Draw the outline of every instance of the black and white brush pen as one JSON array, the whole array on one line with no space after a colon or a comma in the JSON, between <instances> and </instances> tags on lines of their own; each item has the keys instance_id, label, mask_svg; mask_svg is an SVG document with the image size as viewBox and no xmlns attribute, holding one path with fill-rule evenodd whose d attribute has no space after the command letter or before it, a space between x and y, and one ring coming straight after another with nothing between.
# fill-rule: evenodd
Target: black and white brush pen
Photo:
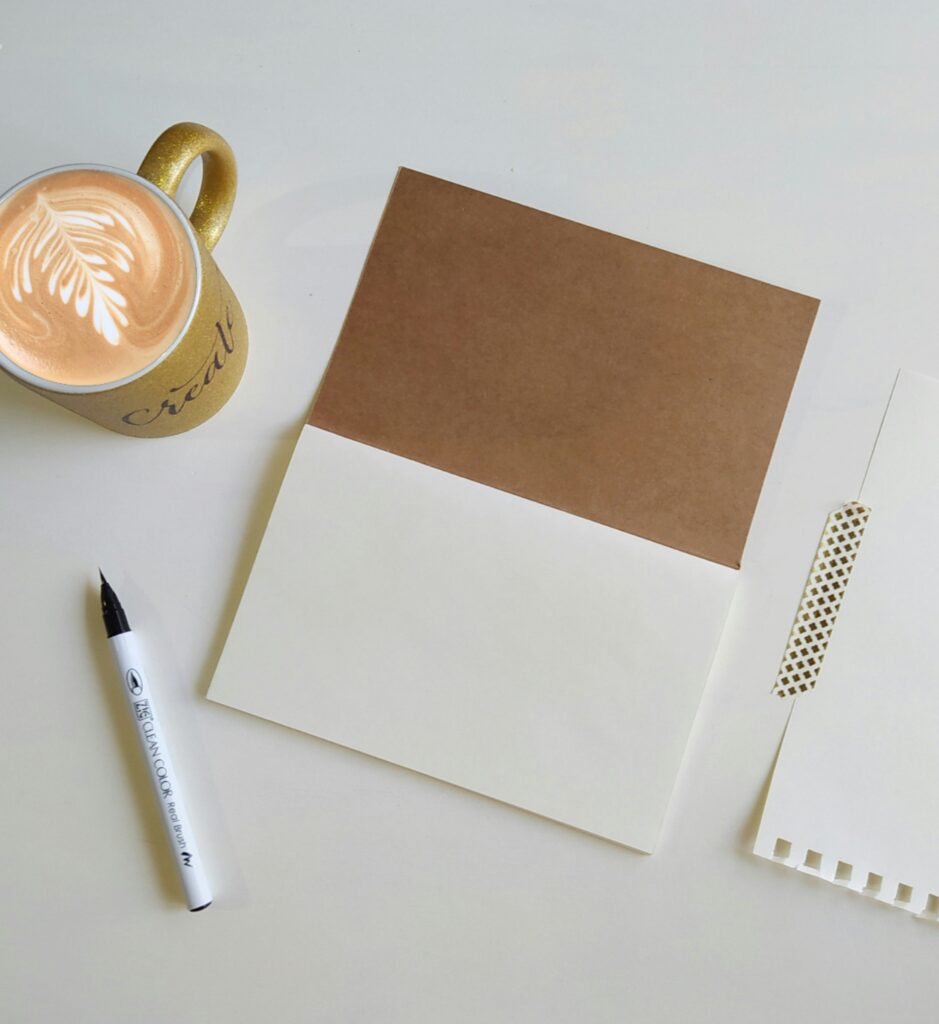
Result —
<instances>
[{"instance_id":1,"label":"black and white brush pen","mask_svg":"<svg viewBox=\"0 0 939 1024\"><path fill-rule=\"evenodd\" d=\"M103 619L112 652L120 674L124 694L145 759L152 784L190 911L204 910L213 900L186 807L180 781L174 769L150 684L136 639L116 594L99 570L101 581L101 600Z\"/></svg>"}]
</instances>

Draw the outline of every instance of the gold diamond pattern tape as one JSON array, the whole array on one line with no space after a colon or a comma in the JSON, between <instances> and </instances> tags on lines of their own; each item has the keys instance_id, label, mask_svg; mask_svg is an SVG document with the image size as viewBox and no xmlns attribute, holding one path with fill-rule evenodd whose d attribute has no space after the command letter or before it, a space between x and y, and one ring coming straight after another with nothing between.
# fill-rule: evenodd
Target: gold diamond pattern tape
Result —
<instances>
[{"instance_id":1,"label":"gold diamond pattern tape","mask_svg":"<svg viewBox=\"0 0 939 1024\"><path fill-rule=\"evenodd\" d=\"M812 566L773 689L782 698L809 691L815 687L817 679L871 511L867 506L851 501L829 515Z\"/></svg>"}]
</instances>

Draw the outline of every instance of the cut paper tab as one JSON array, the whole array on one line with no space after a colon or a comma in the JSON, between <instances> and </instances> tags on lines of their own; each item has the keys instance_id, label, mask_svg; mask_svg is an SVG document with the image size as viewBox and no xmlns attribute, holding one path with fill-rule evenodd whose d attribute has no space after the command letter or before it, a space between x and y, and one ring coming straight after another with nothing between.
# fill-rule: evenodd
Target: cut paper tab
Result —
<instances>
[{"instance_id":1,"label":"cut paper tab","mask_svg":"<svg viewBox=\"0 0 939 1024\"><path fill-rule=\"evenodd\" d=\"M778 696L785 697L809 691L815 687L825 654L870 514L870 508L854 500L829 515L814 559L773 690Z\"/></svg>"},{"instance_id":2,"label":"cut paper tab","mask_svg":"<svg viewBox=\"0 0 939 1024\"><path fill-rule=\"evenodd\" d=\"M795 702L774 771L754 850L761 856L922 916L936 917L939 902L939 583L939 381L905 372L898 377L858 501L872 510L825 654L816 690Z\"/></svg>"}]
</instances>

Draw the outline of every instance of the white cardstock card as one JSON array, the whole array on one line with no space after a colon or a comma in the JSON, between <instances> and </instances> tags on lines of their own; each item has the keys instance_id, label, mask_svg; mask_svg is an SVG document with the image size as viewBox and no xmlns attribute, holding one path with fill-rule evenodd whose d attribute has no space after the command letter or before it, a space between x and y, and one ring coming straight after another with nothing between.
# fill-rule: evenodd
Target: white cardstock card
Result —
<instances>
[{"instance_id":1,"label":"white cardstock card","mask_svg":"<svg viewBox=\"0 0 939 1024\"><path fill-rule=\"evenodd\" d=\"M755 847L755 853L913 912L935 916L939 910L939 381L903 371L897 380L858 501L870 512L814 690L796 698L774 772Z\"/></svg>"},{"instance_id":2,"label":"white cardstock card","mask_svg":"<svg viewBox=\"0 0 939 1024\"><path fill-rule=\"evenodd\" d=\"M211 699L417 771L645 852L653 851L735 585L737 571L306 425L298 444L209 693Z\"/></svg>"}]
</instances>

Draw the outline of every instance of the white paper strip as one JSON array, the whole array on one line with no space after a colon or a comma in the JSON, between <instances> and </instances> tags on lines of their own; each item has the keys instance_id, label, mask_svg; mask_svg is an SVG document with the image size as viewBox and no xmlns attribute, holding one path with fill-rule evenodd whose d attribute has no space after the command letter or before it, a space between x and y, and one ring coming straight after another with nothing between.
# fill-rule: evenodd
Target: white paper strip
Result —
<instances>
[{"instance_id":1,"label":"white paper strip","mask_svg":"<svg viewBox=\"0 0 939 1024\"><path fill-rule=\"evenodd\" d=\"M939 382L904 371L898 378L859 499L873 510L827 650L817 689L796 699L772 780L755 847L755 853L915 913L934 916L939 908L939 528Z\"/></svg>"}]
</instances>

